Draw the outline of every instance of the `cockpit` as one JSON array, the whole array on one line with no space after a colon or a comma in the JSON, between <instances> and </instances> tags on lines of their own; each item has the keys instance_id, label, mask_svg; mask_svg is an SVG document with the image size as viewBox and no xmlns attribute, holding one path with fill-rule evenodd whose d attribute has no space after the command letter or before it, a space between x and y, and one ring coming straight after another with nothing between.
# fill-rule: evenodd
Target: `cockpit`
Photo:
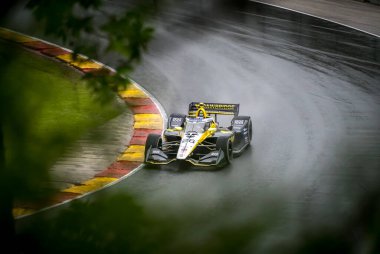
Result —
<instances>
[{"instance_id":1,"label":"cockpit","mask_svg":"<svg viewBox=\"0 0 380 254\"><path fill-rule=\"evenodd\" d=\"M213 123L213 119L211 117L209 118L188 118L186 119L185 128L185 133L191 132L202 133L203 133L210 128L211 124Z\"/></svg>"}]
</instances>

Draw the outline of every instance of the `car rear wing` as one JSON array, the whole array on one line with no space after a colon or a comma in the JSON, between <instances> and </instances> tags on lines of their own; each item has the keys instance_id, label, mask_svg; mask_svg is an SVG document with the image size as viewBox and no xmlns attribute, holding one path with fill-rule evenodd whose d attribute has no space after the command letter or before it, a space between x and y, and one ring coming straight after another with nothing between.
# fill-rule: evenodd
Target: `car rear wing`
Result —
<instances>
[{"instance_id":1,"label":"car rear wing","mask_svg":"<svg viewBox=\"0 0 380 254\"><path fill-rule=\"evenodd\" d=\"M223 115L231 115L238 116L239 110L239 104L235 104L215 103L202 103L203 108L205 109L208 114ZM193 102L189 104L189 116L195 116L198 109L200 108L201 104L200 102Z\"/></svg>"}]
</instances>

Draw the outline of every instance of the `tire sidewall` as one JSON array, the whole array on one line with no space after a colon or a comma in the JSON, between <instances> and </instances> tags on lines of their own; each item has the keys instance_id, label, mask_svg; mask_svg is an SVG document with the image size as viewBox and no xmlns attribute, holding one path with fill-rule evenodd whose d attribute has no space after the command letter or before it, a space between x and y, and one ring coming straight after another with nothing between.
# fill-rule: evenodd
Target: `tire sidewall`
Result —
<instances>
[{"instance_id":1,"label":"tire sidewall","mask_svg":"<svg viewBox=\"0 0 380 254\"><path fill-rule=\"evenodd\" d=\"M232 143L230 139L232 137L223 136L218 138L216 146L218 146L215 148L222 150L224 154L224 162L221 162L222 166L226 164L229 164L232 158Z\"/></svg>"},{"instance_id":2,"label":"tire sidewall","mask_svg":"<svg viewBox=\"0 0 380 254\"><path fill-rule=\"evenodd\" d=\"M161 135L155 134L149 134L146 141L145 145L144 158L145 163L146 161L147 152L152 148L158 148L160 143L161 137Z\"/></svg>"}]
</instances>

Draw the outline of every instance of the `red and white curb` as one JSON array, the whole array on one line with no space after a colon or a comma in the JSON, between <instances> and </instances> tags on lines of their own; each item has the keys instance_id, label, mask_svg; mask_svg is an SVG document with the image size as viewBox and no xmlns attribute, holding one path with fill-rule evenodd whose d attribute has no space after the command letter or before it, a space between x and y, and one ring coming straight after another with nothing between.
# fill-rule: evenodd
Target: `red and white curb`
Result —
<instances>
[{"instance_id":1,"label":"red and white curb","mask_svg":"<svg viewBox=\"0 0 380 254\"><path fill-rule=\"evenodd\" d=\"M19 218L39 212L82 197L116 183L121 180L131 175L142 167L144 156L145 141L148 134L153 133L161 134L166 120L166 115L160 104L144 89L134 81L127 85L125 90L118 92L118 96L122 98L130 108L134 114L133 133L126 150L122 152L114 162L101 172L84 182L59 191L56 195L43 204L18 204L13 210L15 218ZM110 67L81 55L75 60L72 59L72 51L54 44L29 36L4 28L0 28L0 38L15 43L36 53L44 55L48 57L56 59L84 73L107 70L111 74L116 72Z\"/></svg>"}]
</instances>

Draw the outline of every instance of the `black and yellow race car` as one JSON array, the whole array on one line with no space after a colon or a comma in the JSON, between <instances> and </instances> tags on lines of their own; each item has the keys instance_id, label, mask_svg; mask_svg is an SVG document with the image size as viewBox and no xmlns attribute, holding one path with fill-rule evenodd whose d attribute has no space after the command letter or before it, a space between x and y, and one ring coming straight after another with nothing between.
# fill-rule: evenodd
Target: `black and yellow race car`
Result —
<instances>
[{"instance_id":1,"label":"black and yellow race car","mask_svg":"<svg viewBox=\"0 0 380 254\"><path fill-rule=\"evenodd\" d=\"M239 104L208 103L192 102L189 106L189 110L188 115L180 114L171 114L168 119L167 128L162 135L154 134L149 134L147 138L145 146L144 163L149 164L158 165L167 164L177 160L182 161L186 161L197 166L215 166L220 167L230 163L232 158L239 155L251 144L252 136L252 121L250 116L239 116ZM218 115L232 116L231 125L224 127L219 126L218 119Z\"/></svg>"}]
</instances>

